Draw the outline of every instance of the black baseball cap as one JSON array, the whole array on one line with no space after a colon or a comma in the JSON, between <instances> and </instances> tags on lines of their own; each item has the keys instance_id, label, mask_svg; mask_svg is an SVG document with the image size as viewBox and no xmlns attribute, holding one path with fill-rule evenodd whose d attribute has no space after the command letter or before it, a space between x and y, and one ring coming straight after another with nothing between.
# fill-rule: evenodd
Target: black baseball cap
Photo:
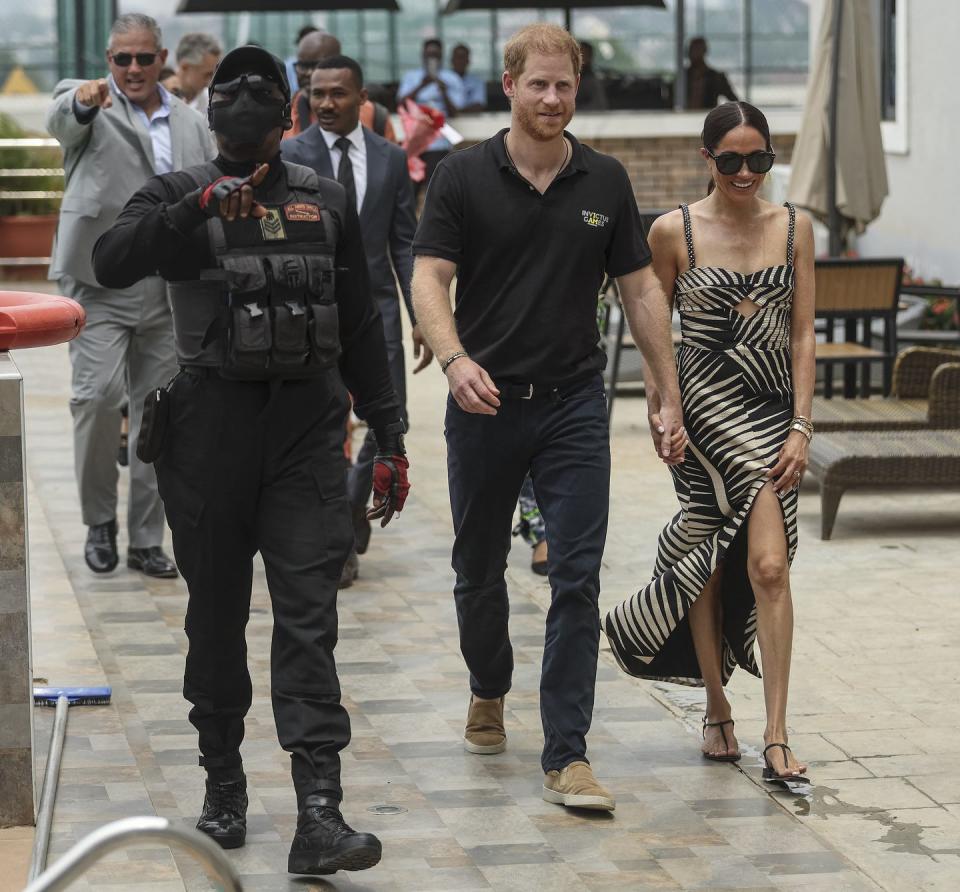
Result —
<instances>
[{"instance_id":1,"label":"black baseball cap","mask_svg":"<svg viewBox=\"0 0 960 892\"><path fill-rule=\"evenodd\" d=\"M281 60L262 47L251 45L245 45L234 49L223 56L215 71L209 86L211 96L218 83L225 83L246 74L258 74L276 83L284 94L285 99L289 102L291 95L290 87L286 76L285 65Z\"/></svg>"}]
</instances>

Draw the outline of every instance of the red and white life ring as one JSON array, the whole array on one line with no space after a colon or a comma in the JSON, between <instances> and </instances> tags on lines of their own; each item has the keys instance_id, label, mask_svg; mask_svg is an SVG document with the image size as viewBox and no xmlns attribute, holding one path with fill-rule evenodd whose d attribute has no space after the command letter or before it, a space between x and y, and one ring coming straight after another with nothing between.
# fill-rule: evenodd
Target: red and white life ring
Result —
<instances>
[{"instance_id":1,"label":"red and white life ring","mask_svg":"<svg viewBox=\"0 0 960 892\"><path fill-rule=\"evenodd\" d=\"M0 351L53 345L71 340L79 334L85 323L85 311L79 303L63 296L26 292L0 291Z\"/></svg>"}]
</instances>

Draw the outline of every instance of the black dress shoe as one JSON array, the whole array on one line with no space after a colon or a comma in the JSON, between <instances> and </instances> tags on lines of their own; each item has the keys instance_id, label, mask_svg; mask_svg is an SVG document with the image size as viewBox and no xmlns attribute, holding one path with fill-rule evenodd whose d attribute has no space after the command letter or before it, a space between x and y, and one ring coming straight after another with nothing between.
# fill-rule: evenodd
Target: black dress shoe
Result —
<instances>
[{"instance_id":1,"label":"black dress shoe","mask_svg":"<svg viewBox=\"0 0 960 892\"><path fill-rule=\"evenodd\" d=\"M304 805L299 814L297 830L288 859L288 872L305 875L328 875L340 870L363 870L374 866L380 861L382 853L381 842L373 834L356 832L346 824L339 809L339 802L335 799L319 795L306 796Z\"/></svg>"},{"instance_id":2,"label":"black dress shoe","mask_svg":"<svg viewBox=\"0 0 960 892\"><path fill-rule=\"evenodd\" d=\"M85 560L89 568L96 573L106 573L115 569L118 564L117 537L117 527L116 520L114 519L105 523L89 526L84 552Z\"/></svg>"},{"instance_id":3,"label":"black dress shoe","mask_svg":"<svg viewBox=\"0 0 960 892\"><path fill-rule=\"evenodd\" d=\"M203 810L195 828L209 836L225 850L244 846L246 830L246 813L248 802L245 776L238 780L229 782L218 782L207 779Z\"/></svg>"},{"instance_id":4,"label":"black dress shoe","mask_svg":"<svg viewBox=\"0 0 960 892\"><path fill-rule=\"evenodd\" d=\"M352 508L352 517L355 536L355 546L357 554L363 554L367 551L371 534L371 524L366 515L367 507L364 505Z\"/></svg>"},{"instance_id":5,"label":"black dress shoe","mask_svg":"<svg viewBox=\"0 0 960 892\"><path fill-rule=\"evenodd\" d=\"M179 575L175 564L163 551L159 545L145 548L128 548L127 557L127 566L132 569L138 570L151 577L160 578L175 578Z\"/></svg>"}]
</instances>

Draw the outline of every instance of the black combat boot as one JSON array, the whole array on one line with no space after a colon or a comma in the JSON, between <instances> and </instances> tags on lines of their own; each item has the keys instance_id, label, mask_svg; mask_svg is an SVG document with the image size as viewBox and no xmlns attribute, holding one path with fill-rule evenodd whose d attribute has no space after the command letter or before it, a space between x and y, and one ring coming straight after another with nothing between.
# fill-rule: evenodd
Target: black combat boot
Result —
<instances>
[{"instance_id":1,"label":"black combat boot","mask_svg":"<svg viewBox=\"0 0 960 892\"><path fill-rule=\"evenodd\" d=\"M206 782L206 792L201 816L196 826L198 830L208 835L224 849L238 848L244 845L246 832L246 813L248 802L245 777L241 775L240 779L229 781L214 781L208 778Z\"/></svg>"},{"instance_id":2,"label":"black combat boot","mask_svg":"<svg viewBox=\"0 0 960 892\"><path fill-rule=\"evenodd\" d=\"M381 843L373 834L356 832L346 824L339 809L340 803L334 798L318 794L312 794L306 797L298 817L297 831L292 844L288 862L288 871L295 874L314 875L328 875L340 870L363 870L374 866L381 860L382 848Z\"/></svg>"}]
</instances>

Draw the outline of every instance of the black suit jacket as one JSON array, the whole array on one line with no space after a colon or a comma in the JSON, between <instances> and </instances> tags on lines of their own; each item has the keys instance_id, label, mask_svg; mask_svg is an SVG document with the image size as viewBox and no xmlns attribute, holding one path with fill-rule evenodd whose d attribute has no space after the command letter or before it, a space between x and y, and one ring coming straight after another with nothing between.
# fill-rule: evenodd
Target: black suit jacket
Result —
<instances>
[{"instance_id":1,"label":"black suit jacket","mask_svg":"<svg viewBox=\"0 0 960 892\"><path fill-rule=\"evenodd\" d=\"M408 171L406 154L401 148L363 127L366 151L367 184L359 216L373 295L378 298L395 297L398 281L412 323L415 324L411 294L413 259L411 247L416 227L413 190ZM335 179L329 151L319 126L315 124L297 136L283 141L280 151L284 160L311 167L322 177Z\"/></svg>"}]
</instances>

